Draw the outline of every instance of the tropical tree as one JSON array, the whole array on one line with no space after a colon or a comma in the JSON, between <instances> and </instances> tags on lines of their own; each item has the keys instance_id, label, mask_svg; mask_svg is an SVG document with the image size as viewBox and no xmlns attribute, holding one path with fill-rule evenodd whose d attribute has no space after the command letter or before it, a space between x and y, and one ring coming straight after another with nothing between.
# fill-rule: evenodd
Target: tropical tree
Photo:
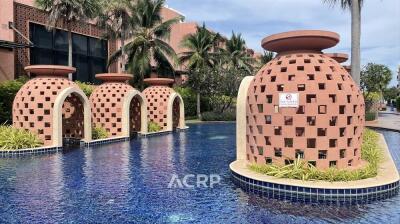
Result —
<instances>
[{"instance_id":1,"label":"tropical tree","mask_svg":"<svg viewBox=\"0 0 400 224\"><path fill-rule=\"evenodd\" d=\"M201 118L201 112L200 103L201 93L205 93L208 92L208 86L209 77L206 76L215 63L219 54L218 49L218 44L221 40L221 36L217 33L214 33L208 30L203 23L202 27L198 26L196 32L188 35L181 41L181 46L188 50L181 54L179 59L181 64L185 65L189 71L189 84L196 93L197 115L200 120Z\"/></svg>"},{"instance_id":2,"label":"tropical tree","mask_svg":"<svg viewBox=\"0 0 400 224\"><path fill-rule=\"evenodd\" d=\"M101 5L101 11L98 17L98 21L97 23L99 27L105 30L104 37L108 39L120 39L121 49L122 72L125 72L126 63L125 58L125 41L130 35L132 29L131 24L131 17L129 13L130 12L134 11L134 1L124 0L104 0Z\"/></svg>"},{"instance_id":3,"label":"tropical tree","mask_svg":"<svg viewBox=\"0 0 400 224\"><path fill-rule=\"evenodd\" d=\"M59 22L61 23L63 28L67 29L68 33L68 66L72 66L72 24L76 22L85 22L99 14L100 5L98 0L36 0L37 6L45 11L49 14L46 26L48 30L53 30ZM69 78L72 79L72 74L69 74Z\"/></svg>"},{"instance_id":4,"label":"tropical tree","mask_svg":"<svg viewBox=\"0 0 400 224\"><path fill-rule=\"evenodd\" d=\"M126 52L128 69L135 75L134 81L140 90L144 88L143 78L150 76L151 72L154 71L161 76L174 75L174 65L177 61L177 57L173 48L166 42L170 36L171 26L181 20L180 16L163 22L160 13L165 1L163 0L137 0L136 5L130 9L131 20L130 25L132 28L132 37L123 49ZM122 49L119 49L110 56L108 64L115 62L122 54Z\"/></svg>"},{"instance_id":5,"label":"tropical tree","mask_svg":"<svg viewBox=\"0 0 400 224\"><path fill-rule=\"evenodd\" d=\"M333 5L340 4L340 7L344 10L350 9L351 13L351 74L355 82L360 86L360 69L361 71L360 64L361 64L360 59L360 49L361 27L361 8L364 0L323 0L323 2Z\"/></svg>"},{"instance_id":6,"label":"tropical tree","mask_svg":"<svg viewBox=\"0 0 400 224\"><path fill-rule=\"evenodd\" d=\"M271 61L275 56L276 55L272 52L264 50L262 56L261 54L260 61L262 65L264 65Z\"/></svg>"},{"instance_id":7,"label":"tropical tree","mask_svg":"<svg viewBox=\"0 0 400 224\"><path fill-rule=\"evenodd\" d=\"M361 72L361 81L360 86L364 93L365 98L366 102L366 110L368 111L372 106L373 102L369 102L371 97L374 93L378 93L382 97L384 91L387 87L391 80L392 76L391 70L387 66L379 64L368 63Z\"/></svg>"},{"instance_id":8,"label":"tropical tree","mask_svg":"<svg viewBox=\"0 0 400 224\"><path fill-rule=\"evenodd\" d=\"M240 70L245 73L249 75L251 75L253 71L253 67L254 59L248 54L245 41L242 37L241 34L235 34L233 31L230 39L226 41L226 43L225 47L221 48L222 53L225 57L226 61L228 67Z\"/></svg>"}]
</instances>

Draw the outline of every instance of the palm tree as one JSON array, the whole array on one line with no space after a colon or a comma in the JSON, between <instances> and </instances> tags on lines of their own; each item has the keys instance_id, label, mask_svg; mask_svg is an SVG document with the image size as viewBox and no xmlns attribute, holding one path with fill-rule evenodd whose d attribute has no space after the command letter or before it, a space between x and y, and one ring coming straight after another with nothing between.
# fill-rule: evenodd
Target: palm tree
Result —
<instances>
[{"instance_id":1,"label":"palm tree","mask_svg":"<svg viewBox=\"0 0 400 224\"><path fill-rule=\"evenodd\" d=\"M364 0L322 0L326 3L333 5L340 4L341 8L344 10L350 9L351 13L351 74L355 82L360 86L360 47L361 25L361 7Z\"/></svg>"},{"instance_id":2,"label":"palm tree","mask_svg":"<svg viewBox=\"0 0 400 224\"><path fill-rule=\"evenodd\" d=\"M272 52L264 50L264 51L260 58L260 62L263 66L264 65L271 61L275 56L276 55Z\"/></svg>"},{"instance_id":3,"label":"palm tree","mask_svg":"<svg viewBox=\"0 0 400 224\"><path fill-rule=\"evenodd\" d=\"M162 76L174 74L174 64L177 60L176 54L173 48L166 42L169 38L172 25L180 21L179 17L162 22L162 19L160 13L165 1L163 0L137 0L135 7L131 7L129 12L131 16L130 23L132 30L132 37L123 49L126 52L128 67L135 76L135 82L140 90L144 89L143 79L149 76L153 70ZM119 49L110 56L108 64L115 62L122 55L122 49Z\"/></svg>"},{"instance_id":4,"label":"palm tree","mask_svg":"<svg viewBox=\"0 0 400 224\"><path fill-rule=\"evenodd\" d=\"M121 49L122 72L125 72L125 67L126 63L125 58L125 49L124 51L125 44L125 40L129 37L131 30L130 22L131 18L129 12L132 11L135 6L133 1L125 0L110 0L102 2L100 15L99 15L97 24L101 28L106 31L104 37L108 39L120 39Z\"/></svg>"},{"instance_id":5,"label":"palm tree","mask_svg":"<svg viewBox=\"0 0 400 224\"><path fill-rule=\"evenodd\" d=\"M191 75L196 76L189 79L190 80L195 80L196 84L191 87L196 91L197 105L197 115L199 119L201 119L200 96L202 90L202 86L206 80L204 77L204 73L208 70L206 69L213 66L216 60L216 55L218 54L217 49L218 44L221 39L220 35L218 33L214 33L208 30L204 23L202 27L197 27L196 33L191 34L187 35L182 41L181 46L188 50L181 54L179 59L181 64L184 64L189 70Z\"/></svg>"},{"instance_id":6,"label":"palm tree","mask_svg":"<svg viewBox=\"0 0 400 224\"><path fill-rule=\"evenodd\" d=\"M238 70L241 70L245 72L249 75L251 75L253 70L253 66L254 59L248 54L245 41L242 37L241 34L236 35L233 31L232 34L231 38L227 41L226 42L226 46L223 48L221 48L222 53L226 55L225 59L228 59L227 64L228 66Z\"/></svg>"},{"instance_id":7,"label":"palm tree","mask_svg":"<svg viewBox=\"0 0 400 224\"><path fill-rule=\"evenodd\" d=\"M38 7L49 13L49 15L46 26L48 30L53 30L56 26L57 23L61 22L62 26L67 29L68 33L68 66L72 66L72 24L75 22L84 22L89 20L97 15L100 7L98 0L35 0ZM69 74L69 78L72 79L72 74Z\"/></svg>"}]
</instances>

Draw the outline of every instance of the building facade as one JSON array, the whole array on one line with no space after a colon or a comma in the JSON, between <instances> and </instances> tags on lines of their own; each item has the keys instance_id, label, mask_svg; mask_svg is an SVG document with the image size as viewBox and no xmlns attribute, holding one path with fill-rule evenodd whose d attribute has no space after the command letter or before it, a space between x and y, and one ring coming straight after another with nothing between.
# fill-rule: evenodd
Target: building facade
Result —
<instances>
[{"instance_id":1,"label":"building facade","mask_svg":"<svg viewBox=\"0 0 400 224\"><path fill-rule=\"evenodd\" d=\"M67 33L61 24L57 24L56 28L52 31L47 31L45 25L47 21L47 13L35 7L35 0L1 0L0 5L0 81L16 79L26 74L24 67L29 65L42 64L67 65L68 61L68 50ZM77 80L85 82L100 83L95 78L95 74L107 72L122 72L122 62L113 63L108 70L106 67L107 58L120 47L120 41L110 40L106 40L102 38L102 30L99 29L94 22L86 23L78 22L73 25L72 31L73 33L73 66L77 68L77 72L73 73L73 80ZM172 26L170 38L168 41L178 55L186 50L180 44L186 35L196 32L197 23L193 22L185 22L182 14L166 6L162 9L161 13L164 21L178 17L182 18L180 22ZM186 79L185 70L184 66L178 66L176 69L175 82L179 84ZM153 73L150 77L158 77L158 74Z\"/></svg>"}]
</instances>

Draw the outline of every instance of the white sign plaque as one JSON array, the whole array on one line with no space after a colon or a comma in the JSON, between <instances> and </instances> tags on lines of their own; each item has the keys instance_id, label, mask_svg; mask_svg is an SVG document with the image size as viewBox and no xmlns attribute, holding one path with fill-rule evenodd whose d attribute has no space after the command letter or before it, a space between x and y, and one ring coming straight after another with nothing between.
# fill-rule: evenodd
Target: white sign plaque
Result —
<instances>
[{"instance_id":1,"label":"white sign plaque","mask_svg":"<svg viewBox=\"0 0 400 224\"><path fill-rule=\"evenodd\" d=\"M299 105L299 93L279 93L279 107L298 107Z\"/></svg>"}]
</instances>

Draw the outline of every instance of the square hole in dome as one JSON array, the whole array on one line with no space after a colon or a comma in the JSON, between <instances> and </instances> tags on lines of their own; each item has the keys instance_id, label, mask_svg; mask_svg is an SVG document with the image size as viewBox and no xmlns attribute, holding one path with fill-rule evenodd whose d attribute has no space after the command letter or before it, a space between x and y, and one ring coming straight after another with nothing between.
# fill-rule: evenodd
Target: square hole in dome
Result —
<instances>
[{"instance_id":1,"label":"square hole in dome","mask_svg":"<svg viewBox=\"0 0 400 224\"><path fill-rule=\"evenodd\" d=\"M295 59L291 59L290 61L289 59L289 64L295 64L296 62L296 60Z\"/></svg>"},{"instance_id":2,"label":"square hole in dome","mask_svg":"<svg viewBox=\"0 0 400 224\"><path fill-rule=\"evenodd\" d=\"M305 135L305 128L303 127L296 127L295 132L296 130L296 135L297 137L301 137Z\"/></svg>"},{"instance_id":3,"label":"square hole in dome","mask_svg":"<svg viewBox=\"0 0 400 224\"><path fill-rule=\"evenodd\" d=\"M293 147L293 138L284 138L284 146L287 147Z\"/></svg>"},{"instance_id":4,"label":"square hole in dome","mask_svg":"<svg viewBox=\"0 0 400 224\"><path fill-rule=\"evenodd\" d=\"M270 81L273 82L277 81L276 80L276 76L271 76L271 77Z\"/></svg>"},{"instance_id":5,"label":"square hole in dome","mask_svg":"<svg viewBox=\"0 0 400 224\"><path fill-rule=\"evenodd\" d=\"M305 112L305 106L301 105L302 106L299 106L296 112L296 114L304 114Z\"/></svg>"},{"instance_id":6,"label":"square hole in dome","mask_svg":"<svg viewBox=\"0 0 400 224\"><path fill-rule=\"evenodd\" d=\"M304 66L297 66L297 70L300 71L304 71Z\"/></svg>"},{"instance_id":7,"label":"square hole in dome","mask_svg":"<svg viewBox=\"0 0 400 224\"><path fill-rule=\"evenodd\" d=\"M284 91L284 84L280 84L278 85L277 86L277 91Z\"/></svg>"},{"instance_id":8,"label":"square hole in dome","mask_svg":"<svg viewBox=\"0 0 400 224\"><path fill-rule=\"evenodd\" d=\"M308 138L307 141L307 147L310 148L316 148L316 139L314 138Z\"/></svg>"},{"instance_id":9,"label":"square hole in dome","mask_svg":"<svg viewBox=\"0 0 400 224\"><path fill-rule=\"evenodd\" d=\"M326 136L327 134L327 128L318 128L317 131L317 136L321 137L322 136Z\"/></svg>"},{"instance_id":10,"label":"square hole in dome","mask_svg":"<svg viewBox=\"0 0 400 224\"><path fill-rule=\"evenodd\" d=\"M291 116L285 116L284 119L284 124L289 126L292 125L293 125L293 117Z\"/></svg>"},{"instance_id":11,"label":"square hole in dome","mask_svg":"<svg viewBox=\"0 0 400 224\"><path fill-rule=\"evenodd\" d=\"M305 91L306 87L305 88L305 84L298 84L297 87L298 91Z\"/></svg>"},{"instance_id":12,"label":"square hole in dome","mask_svg":"<svg viewBox=\"0 0 400 224\"><path fill-rule=\"evenodd\" d=\"M325 83L319 83L318 86L320 90L324 90L325 88Z\"/></svg>"},{"instance_id":13,"label":"square hole in dome","mask_svg":"<svg viewBox=\"0 0 400 224\"><path fill-rule=\"evenodd\" d=\"M316 95L314 94L307 94L306 97L306 102L309 103L316 103Z\"/></svg>"},{"instance_id":14,"label":"square hole in dome","mask_svg":"<svg viewBox=\"0 0 400 224\"><path fill-rule=\"evenodd\" d=\"M308 64L312 62L311 61L310 59L304 59L304 63Z\"/></svg>"},{"instance_id":15,"label":"square hole in dome","mask_svg":"<svg viewBox=\"0 0 400 224\"><path fill-rule=\"evenodd\" d=\"M270 138L269 136L264 136L266 146L267 145L271 145Z\"/></svg>"},{"instance_id":16,"label":"square hole in dome","mask_svg":"<svg viewBox=\"0 0 400 224\"><path fill-rule=\"evenodd\" d=\"M329 139L329 147L332 148L336 147L337 145L337 139Z\"/></svg>"},{"instance_id":17,"label":"square hole in dome","mask_svg":"<svg viewBox=\"0 0 400 224\"><path fill-rule=\"evenodd\" d=\"M282 133L282 127L280 126L274 126L274 134L277 135L281 135Z\"/></svg>"},{"instance_id":18,"label":"square hole in dome","mask_svg":"<svg viewBox=\"0 0 400 224\"><path fill-rule=\"evenodd\" d=\"M336 103L336 98L337 100L336 94L329 94L329 98L330 98L332 103Z\"/></svg>"},{"instance_id":19,"label":"square hole in dome","mask_svg":"<svg viewBox=\"0 0 400 224\"><path fill-rule=\"evenodd\" d=\"M314 66L315 71L320 72L321 71L320 66Z\"/></svg>"},{"instance_id":20,"label":"square hole in dome","mask_svg":"<svg viewBox=\"0 0 400 224\"><path fill-rule=\"evenodd\" d=\"M315 80L315 76L312 74L308 74L307 76L308 80Z\"/></svg>"},{"instance_id":21,"label":"square hole in dome","mask_svg":"<svg viewBox=\"0 0 400 224\"><path fill-rule=\"evenodd\" d=\"M287 68L285 67L281 67L280 71L283 72L287 72Z\"/></svg>"},{"instance_id":22,"label":"square hole in dome","mask_svg":"<svg viewBox=\"0 0 400 224\"><path fill-rule=\"evenodd\" d=\"M265 124L271 124L272 122L271 115L267 115L263 116L265 117Z\"/></svg>"},{"instance_id":23,"label":"square hole in dome","mask_svg":"<svg viewBox=\"0 0 400 224\"><path fill-rule=\"evenodd\" d=\"M294 81L295 80L295 76L293 73L292 75L288 75L288 81Z\"/></svg>"},{"instance_id":24,"label":"square hole in dome","mask_svg":"<svg viewBox=\"0 0 400 224\"><path fill-rule=\"evenodd\" d=\"M329 122L330 126L336 126L337 120L337 116L332 116Z\"/></svg>"},{"instance_id":25,"label":"square hole in dome","mask_svg":"<svg viewBox=\"0 0 400 224\"><path fill-rule=\"evenodd\" d=\"M316 124L316 117L314 116L307 116L307 122L309 126L315 126Z\"/></svg>"},{"instance_id":26,"label":"square hole in dome","mask_svg":"<svg viewBox=\"0 0 400 224\"><path fill-rule=\"evenodd\" d=\"M282 149L280 148L274 148L274 153L275 157L282 157Z\"/></svg>"}]
</instances>

